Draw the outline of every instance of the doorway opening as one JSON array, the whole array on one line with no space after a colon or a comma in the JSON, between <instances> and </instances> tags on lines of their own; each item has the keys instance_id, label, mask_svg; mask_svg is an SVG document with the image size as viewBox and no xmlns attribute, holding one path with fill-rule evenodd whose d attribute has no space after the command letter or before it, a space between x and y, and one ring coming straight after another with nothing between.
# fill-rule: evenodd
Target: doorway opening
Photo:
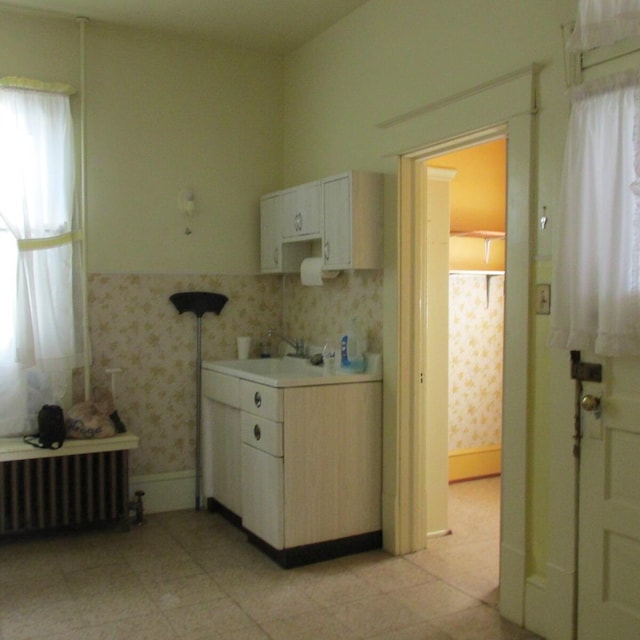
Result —
<instances>
[{"instance_id":1,"label":"doorway opening","mask_svg":"<svg viewBox=\"0 0 640 640\"><path fill-rule=\"evenodd\" d=\"M438 485L426 485L427 514L426 527L427 547L458 556L462 553L468 558L463 580L479 599L495 604L499 577L500 486L502 429L505 253L506 235L506 137L501 137L426 158L427 186L426 209L428 244L429 226L434 226L442 239L448 229L448 252L442 252L440 264L427 266L426 287L439 289L440 305L447 309L447 323L425 324L427 359L443 360L442 345L447 346L446 369L441 369L440 376L448 372L446 390L429 401L441 404L439 408L426 408L426 448L437 446L441 454L443 434L446 438L446 459L448 489L442 497L438 495ZM429 415L435 422L429 426Z\"/></svg>"},{"instance_id":2,"label":"doorway opening","mask_svg":"<svg viewBox=\"0 0 640 640\"><path fill-rule=\"evenodd\" d=\"M428 179L428 162L433 158L495 140L505 140L508 148L506 178L507 187L505 269L509 275L505 282L502 436L500 499L500 611L507 618L522 625L524 618L524 595L526 571L526 481L530 251L532 119L512 117L507 123L474 130L404 154L399 157L398 392L399 445L400 449L399 501L400 549L404 553L426 549L428 531L436 535L447 531L448 455L448 434L440 427L448 421L448 406L440 400L448 396L448 345L448 304L441 303L448 298L450 225L448 217L430 215L428 201L438 196L438 190Z\"/></svg>"},{"instance_id":3,"label":"doorway opening","mask_svg":"<svg viewBox=\"0 0 640 640\"><path fill-rule=\"evenodd\" d=\"M455 482L499 475L501 467L503 348L504 340L504 294L506 226L506 139L504 137L431 158L427 161L429 180L440 179L446 169L449 173L448 202L439 202L437 211L429 211L430 199L427 200L427 216L441 215L449 218L448 345L448 438L449 482Z\"/></svg>"}]
</instances>

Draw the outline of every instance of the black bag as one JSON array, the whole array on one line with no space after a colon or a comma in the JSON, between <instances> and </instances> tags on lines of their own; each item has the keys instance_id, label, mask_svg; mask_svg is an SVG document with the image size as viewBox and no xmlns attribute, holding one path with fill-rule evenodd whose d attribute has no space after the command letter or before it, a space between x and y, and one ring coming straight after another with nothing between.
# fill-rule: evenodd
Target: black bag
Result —
<instances>
[{"instance_id":1,"label":"black bag","mask_svg":"<svg viewBox=\"0 0 640 640\"><path fill-rule=\"evenodd\" d=\"M44 405L38 413L38 425L39 433L34 436L24 436L24 441L32 445L40 448L59 449L63 444L66 434L66 428L64 420L64 416L62 408L56 405Z\"/></svg>"}]
</instances>

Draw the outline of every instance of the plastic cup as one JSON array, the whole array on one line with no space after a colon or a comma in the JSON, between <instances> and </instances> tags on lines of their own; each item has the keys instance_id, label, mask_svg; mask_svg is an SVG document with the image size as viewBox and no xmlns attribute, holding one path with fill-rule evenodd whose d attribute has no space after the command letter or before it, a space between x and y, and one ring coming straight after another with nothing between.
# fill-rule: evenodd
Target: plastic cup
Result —
<instances>
[{"instance_id":1,"label":"plastic cup","mask_svg":"<svg viewBox=\"0 0 640 640\"><path fill-rule=\"evenodd\" d=\"M244 360L249 358L249 355L251 343L251 337L245 336L237 337L237 345L238 359Z\"/></svg>"}]
</instances>

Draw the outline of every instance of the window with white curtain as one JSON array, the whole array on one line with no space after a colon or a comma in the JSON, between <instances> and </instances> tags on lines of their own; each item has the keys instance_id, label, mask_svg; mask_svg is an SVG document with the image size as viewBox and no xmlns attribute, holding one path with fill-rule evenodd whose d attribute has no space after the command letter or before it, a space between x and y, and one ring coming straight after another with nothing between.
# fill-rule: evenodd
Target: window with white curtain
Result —
<instances>
[{"instance_id":1,"label":"window with white curtain","mask_svg":"<svg viewBox=\"0 0 640 640\"><path fill-rule=\"evenodd\" d=\"M2 86L0 90L0 309L0 436L17 435L34 431L37 411L45 403L65 404L70 396L72 368L79 362L74 313L74 148L69 95Z\"/></svg>"},{"instance_id":2,"label":"window with white curtain","mask_svg":"<svg viewBox=\"0 0 640 640\"><path fill-rule=\"evenodd\" d=\"M554 301L552 307L551 345L574 350L586 350L607 356L640 355L640 72L631 71L582 85L572 90L570 119L565 152L560 204L561 212L554 264Z\"/></svg>"},{"instance_id":3,"label":"window with white curtain","mask_svg":"<svg viewBox=\"0 0 640 640\"><path fill-rule=\"evenodd\" d=\"M579 0L576 24L569 42L569 47L575 51L584 51L592 48L609 45L626 38L640 36L640 0Z\"/></svg>"}]
</instances>

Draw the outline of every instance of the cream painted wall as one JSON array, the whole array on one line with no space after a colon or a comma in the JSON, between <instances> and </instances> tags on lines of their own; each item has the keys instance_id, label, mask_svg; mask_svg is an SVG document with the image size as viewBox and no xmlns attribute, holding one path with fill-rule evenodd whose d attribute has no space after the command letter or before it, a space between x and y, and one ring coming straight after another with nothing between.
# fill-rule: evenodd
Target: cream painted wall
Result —
<instances>
[{"instance_id":1,"label":"cream painted wall","mask_svg":"<svg viewBox=\"0 0 640 640\"><path fill-rule=\"evenodd\" d=\"M285 184L293 184L345 169L374 169L387 173L386 186L395 184L397 155L440 140L446 135L466 133L463 110L454 105L384 130L376 125L383 121L534 63L542 64L537 140L538 161L535 188L535 216L545 206L552 221L555 214L568 109L565 87L560 25L574 17L574 0L473 0L430 1L426 0L372 0L286 60L284 172ZM571 389L566 371L560 366L561 358L549 358L545 343L546 319L532 315L533 329L529 362L530 369L529 472L532 490L528 493L528 558L530 573L546 573L547 543L548 446L550 429L570 429L571 425L555 424L548 405L552 387ZM385 215L384 343L385 363L385 505L397 501L395 470L396 443L394 366L397 350L395 246L396 207L392 197L388 197ZM537 231L534 257L542 266L550 260L553 224L544 233ZM487 109L479 100L476 120L481 126L495 123L504 105L499 101Z\"/></svg>"},{"instance_id":2,"label":"cream painted wall","mask_svg":"<svg viewBox=\"0 0 640 640\"><path fill-rule=\"evenodd\" d=\"M216 46L200 40L121 29L89 23L86 28L87 124L89 246L89 266L91 273L129 273L133 272L249 274L258 272L258 199L261 194L282 186L282 59L258 53ZM79 28L73 20L53 20L0 11L0 73L65 81L79 87ZM184 235L185 222L178 213L177 196L186 185L195 189L197 208L191 236Z\"/></svg>"},{"instance_id":3,"label":"cream painted wall","mask_svg":"<svg viewBox=\"0 0 640 640\"><path fill-rule=\"evenodd\" d=\"M131 455L132 474L188 473L194 467L195 399L195 320L193 314L178 315L168 296L179 290L211 290L226 294L230 299L219 318L210 313L203 319L203 359L234 358L236 335L252 335L255 355L260 337L281 322L281 283L277 278L258 276L258 196L282 185L282 59L213 45L203 41L89 24L86 28L87 133L89 244L89 306L93 362L92 384L109 385L105 368L123 368L117 380L117 406L127 428L141 437L141 447ZM46 19L0 10L0 74L63 81L80 88L79 26L72 20ZM185 222L178 213L177 194L187 184L195 190L198 208L190 237L184 234ZM77 125L80 96L75 96L72 105ZM81 397L82 380L76 376L76 400Z\"/></svg>"},{"instance_id":4,"label":"cream painted wall","mask_svg":"<svg viewBox=\"0 0 640 640\"><path fill-rule=\"evenodd\" d=\"M440 139L447 132L465 132L458 108L442 109L387 130L376 126L379 122L535 62L543 64L540 99L537 187L537 210L546 205L551 224L545 233L538 231L536 251L541 277L547 278L568 105L564 87L560 25L574 17L574 0L372 0L285 60L191 40L88 25L87 32L90 269L94 273L254 273L258 267L258 195L274 189L350 169L371 169L385 172L385 269L382 277L385 375L385 484L393 499L396 426L393 421L395 398L396 310L396 154ZM547 554L547 513L549 432L567 429L549 405L572 397L564 358L549 354L545 344L546 318L533 316L535 337L530 348L531 395L528 466L532 489L528 497L530 573L544 573ZM78 29L76 23L14 14L0 10L0 72L79 84ZM199 211L192 236L186 237L176 209L177 192L188 183L197 191ZM493 123L501 104L476 113L483 125Z\"/></svg>"}]
</instances>

